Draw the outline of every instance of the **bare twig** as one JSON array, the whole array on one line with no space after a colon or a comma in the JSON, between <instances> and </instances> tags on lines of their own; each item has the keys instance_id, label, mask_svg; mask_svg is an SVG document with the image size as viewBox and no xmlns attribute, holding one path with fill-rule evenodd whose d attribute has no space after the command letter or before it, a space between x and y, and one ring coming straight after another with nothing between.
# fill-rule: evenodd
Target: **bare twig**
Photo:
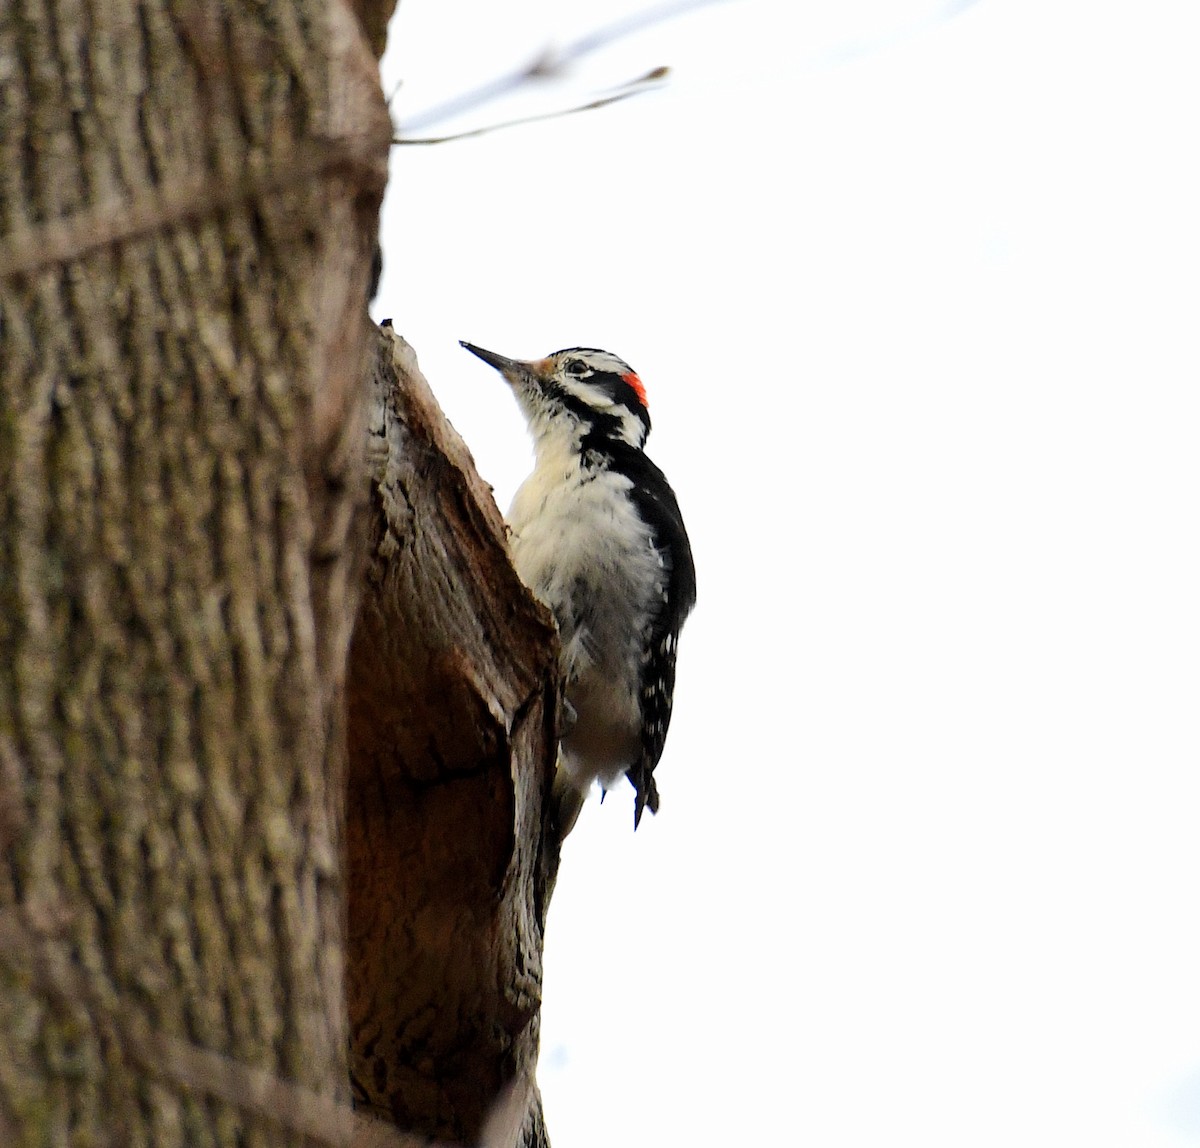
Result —
<instances>
[{"instance_id":1,"label":"bare twig","mask_svg":"<svg viewBox=\"0 0 1200 1148\"><path fill-rule=\"evenodd\" d=\"M393 145L416 146L426 146L479 136L518 126L560 118L582 112L601 108L646 92L669 76L669 68L660 66L630 82L617 91L571 107L495 123L457 133L431 137L395 137L392 141Z\"/></svg>"},{"instance_id":2,"label":"bare twig","mask_svg":"<svg viewBox=\"0 0 1200 1148\"><path fill-rule=\"evenodd\" d=\"M525 67L461 94L414 117L404 125L400 132L403 142L408 142L408 133L440 123L473 109L492 102L532 82L561 76L570 64L615 42L658 24L725 0L673 0L623 18L585 34L576 40L558 49L547 47ZM546 118L603 105L597 104L552 114ZM480 134L472 131L463 135Z\"/></svg>"}]
</instances>

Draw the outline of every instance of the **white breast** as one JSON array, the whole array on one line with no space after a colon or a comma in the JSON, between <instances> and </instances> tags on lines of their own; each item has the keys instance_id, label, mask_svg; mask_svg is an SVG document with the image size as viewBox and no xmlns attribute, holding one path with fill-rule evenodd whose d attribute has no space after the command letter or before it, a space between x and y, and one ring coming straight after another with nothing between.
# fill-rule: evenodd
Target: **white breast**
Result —
<instances>
[{"instance_id":1,"label":"white breast","mask_svg":"<svg viewBox=\"0 0 1200 1148\"><path fill-rule=\"evenodd\" d=\"M562 642L568 699L576 710L576 723L563 742L564 763L573 780L583 788L598 776L604 784L613 784L636 759L640 748L640 672L642 650L652 611L661 603L667 575L651 534L627 495L631 480L604 470L584 471L575 451L541 450L535 470L518 491L509 514L514 562L522 579L555 614Z\"/></svg>"}]
</instances>

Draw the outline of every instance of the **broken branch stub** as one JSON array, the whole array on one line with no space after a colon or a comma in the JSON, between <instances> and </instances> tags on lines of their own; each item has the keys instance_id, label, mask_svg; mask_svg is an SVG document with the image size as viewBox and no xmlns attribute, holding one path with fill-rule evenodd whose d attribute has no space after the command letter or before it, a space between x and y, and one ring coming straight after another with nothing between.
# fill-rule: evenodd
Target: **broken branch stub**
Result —
<instances>
[{"instance_id":1,"label":"broken branch stub","mask_svg":"<svg viewBox=\"0 0 1200 1148\"><path fill-rule=\"evenodd\" d=\"M371 475L367 566L348 670L348 1004L351 1021L351 1070L359 1106L413 1132L475 1144L498 1097L526 1096L521 1143L541 1143L545 1135L535 1083L545 912L558 861L558 844L547 817L557 747L555 721L560 691L557 638L550 614L521 583L510 562L502 517L461 439L445 419L404 340L387 327L380 329L369 403L368 462Z\"/></svg>"}]
</instances>

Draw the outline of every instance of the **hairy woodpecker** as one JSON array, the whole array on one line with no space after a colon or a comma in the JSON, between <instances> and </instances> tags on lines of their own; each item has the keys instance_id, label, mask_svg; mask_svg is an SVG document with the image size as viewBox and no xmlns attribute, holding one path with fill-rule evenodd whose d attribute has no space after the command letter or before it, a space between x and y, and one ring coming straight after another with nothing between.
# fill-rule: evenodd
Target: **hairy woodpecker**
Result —
<instances>
[{"instance_id":1,"label":"hairy woodpecker","mask_svg":"<svg viewBox=\"0 0 1200 1148\"><path fill-rule=\"evenodd\" d=\"M555 787L561 833L569 832L594 779L607 789L625 773L635 789L635 830L645 807L656 813L660 800L652 773L661 756L671 717L679 633L696 600L694 561L677 500L663 473L642 451L650 426L645 389L637 374L621 358L601 350L571 347L536 361L513 360L463 341L462 346L499 371L510 384L528 424L535 447L535 469L518 490L509 513L513 559L521 579L553 611L560 634L568 712Z\"/></svg>"}]
</instances>

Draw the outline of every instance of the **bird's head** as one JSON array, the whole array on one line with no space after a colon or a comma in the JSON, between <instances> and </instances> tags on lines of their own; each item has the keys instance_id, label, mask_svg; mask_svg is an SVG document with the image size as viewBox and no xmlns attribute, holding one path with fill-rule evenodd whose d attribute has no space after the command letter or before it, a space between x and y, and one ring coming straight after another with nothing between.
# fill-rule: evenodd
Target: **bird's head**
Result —
<instances>
[{"instance_id":1,"label":"bird's head","mask_svg":"<svg viewBox=\"0 0 1200 1148\"><path fill-rule=\"evenodd\" d=\"M536 441L565 427L580 439L620 441L641 449L651 429L645 390L636 372L618 356L602 350L585 348L566 348L539 360L526 361L511 359L463 341L461 345L497 370L511 385Z\"/></svg>"}]
</instances>

